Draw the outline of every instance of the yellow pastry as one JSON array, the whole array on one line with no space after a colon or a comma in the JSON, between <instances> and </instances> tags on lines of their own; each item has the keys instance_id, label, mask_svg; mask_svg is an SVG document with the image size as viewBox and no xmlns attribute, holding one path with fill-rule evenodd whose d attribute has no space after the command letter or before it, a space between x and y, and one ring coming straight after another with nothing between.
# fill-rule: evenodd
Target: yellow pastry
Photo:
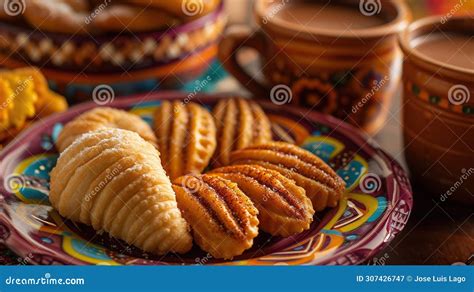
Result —
<instances>
[{"instance_id":1,"label":"yellow pastry","mask_svg":"<svg viewBox=\"0 0 474 292\"><path fill-rule=\"evenodd\" d=\"M216 151L216 161L215 165L228 165L230 152L253 145L269 142L272 138L271 125L266 115L258 104L249 100L238 98L233 99L226 99L219 102L214 108L213 113L217 129L218 145Z\"/></svg>"},{"instance_id":2,"label":"yellow pastry","mask_svg":"<svg viewBox=\"0 0 474 292\"><path fill-rule=\"evenodd\" d=\"M164 101L156 111L154 115L154 128L158 142L158 147L168 175L173 179L186 174L192 174L201 173L208 164L214 152L216 145L216 131L214 122L210 113L204 108L194 103L189 103L185 105L179 101L172 102Z\"/></svg>"},{"instance_id":3,"label":"yellow pastry","mask_svg":"<svg viewBox=\"0 0 474 292\"><path fill-rule=\"evenodd\" d=\"M10 126L10 120L9 116L10 112L13 107L13 92L9 84L6 80L0 79L0 132L5 130L9 128Z\"/></svg>"},{"instance_id":4,"label":"yellow pastry","mask_svg":"<svg viewBox=\"0 0 474 292\"><path fill-rule=\"evenodd\" d=\"M219 168L211 171L210 175L215 175L229 180L238 184L238 186L252 201L259 212L259 224L261 229L272 235L287 236L296 234L308 229L313 219L314 212L311 201L306 195L304 189L296 185L295 182L283 176L279 172L256 165L236 165Z\"/></svg>"},{"instance_id":5,"label":"yellow pastry","mask_svg":"<svg viewBox=\"0 0 474 292\"><path fill-rule=\"evenodd\" d=\"M63 216L75 221L90 225L96 230L104 230L114 237L121 239L146 251L160 255L170 252L185 253L192 247L192 240L187 223L181 216L171 184L162 167L158 151L136 133L120 129L107 128L82 134L60 155L55 168L51 171L50 194L49 198L53 207Z\"/></svg>"},{"instance_id":6,"label":"yellow pastry","mask_svg":"<svg viewBox=\"0 0 474 292\"><path fill-rule=\"evenodd\" d=\"M207 175L197 176L188 175L179 178L173 182L173 187L176 193L178 205L184 217L191 226L193 233L195 242L205 251L209 252L213 257L218 258L230 259L241 254L253 245L253 240L258 234L258 212L249 199L237 186L235 183L216 176L209 176Z\"/></svg>"},{"instance_id":7,"label":"yellow pastry","mask_svg":"<svg viewBox=\"0 0 474 292\"><path fill-rule=\"evenodd\" d=\"M313 207L317 212L327 207L335 207L342 197L345 187L344 181L336 174L334 170L323 161L312 153L301 148L295 145L283 142L272 142L270 143L257 145L233 152L230 157L231 164L257 164L267 168L275 170L279 172L283 175L295 181L297 185L304 188L307 196L312 200Z\"/></svg>"},{"instance_id":8,"label":"yellow pastry","mask_svg":"<svg viewBox=\"0 0 474 292\"><path fill-rule=\"evenodd\" d=\"M84 133L104 128L116 128L128 130L138 133L142 138L156 146L156 139L152 130L148 124L139 117L135 115L122 110L105 107L98 107L82 114L65 125L58 137L56 144L57 148L60 152L64 151L77 137Z\"/></svg>"},{"instance_id":9,"label":"yellow pastry","mask_svg":"<svg viewBox=\"0 0 474 292\"><path fill-rule=\"evenodd\" d=\"M35 104L38 100L38 96L35 91L34 84L32 79L25 79L18 75L14 74L1 74L1 79L5 80L11 88L13 95L11 95L12 105L9 109L9 126L16 128L22 128L27 120L34 117L36 112L35 109Z\"/></svg>"}]
</instances>

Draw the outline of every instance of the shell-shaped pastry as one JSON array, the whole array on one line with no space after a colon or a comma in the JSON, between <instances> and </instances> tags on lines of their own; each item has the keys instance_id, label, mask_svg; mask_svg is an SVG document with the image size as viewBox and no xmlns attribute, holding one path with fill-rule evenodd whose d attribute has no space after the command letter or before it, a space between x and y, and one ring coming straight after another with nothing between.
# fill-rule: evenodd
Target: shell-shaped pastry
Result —
<instances>
[{"instance_id":1,"label":"shell-shaped pastry","mask_svg":"<svg viewBox=\"0 0 474 292\"><path fill-rule=\"evenodd\" d=\"M208 164L213 154L216 147L216 130L214 122L210 113L203 107L195 103L184 104L178 101L172 102L164 101L156 110L154 116L154 128L158 142L158 148L161 154L163 165L169 176L173 179L186 174L200 174Z\"/></svg>"},{"instance_id":2,"label":"shell-shaped pastry","mask_svg":"<svg viewBox=\"0 0 474 292\"><path fill-rule=\"evenodd\" d=\"M62 152L75 141L75 139L86 132L93 131L105 128L117 128L132 131L137 133L144 139L156 146L156 138L150 126L138 116L125 111L108 107L97 107L80 115L65 125L58 137L56 144L57 149Z\"/></svg>"},{"instance_id":3,"label":"shell-shaped pastry","mask_svg":"<svg viewBox=\"0 0 474 292\"><path fill-rule=\"evenodd\" d=\"M248 147L249 146L268 142L272 140L271 125L268 118L260 106L256 103L252 101L240 98L235 98L231 99L224 99L217 104L213 110L213 114L217 129L218 144L215 155L217 160L215 165L229 165L229 156L232 151Z\"/></svg>"},{"instance_id":4,"label":"shell-shaped pastry","mask_svg":"<svg viewBox=\"0 0 474 292\"><path fill-rule=\"evenodd\" d=\"M184 217L191 226L193 233L195 242L205 251L209 252L213 257L218 258L231 259L235 256L241 255L244 251L253 245L253 240L258 234L258 211L253 205L249 198L238 188L237 184L217 176L211 176L205 175L199 176L188 175L179 178L173 182L173 187L176 193L179 208L182 212Z\"/></svg>"},{"instance_id":5,"label":"shell-shaped pastry","mask_svg":"<svg viewBox=\"0 0 474 292\"><path fill-rule=\"evenodd\" d=\"M273 235L277 235L285 237L299 233L309 228L313 218L314 212L311 201L306 195L304 189L296 185L294 181L283 176L279 172L256 165L235 165L219 168L211 171L211 175L216 175L237 183L239 188L250 198L259 212L259 225L262 230Z\"/></svg>"},{"instance_id":6,"label":"shell-shaped pastry","mask_svg":"<svg viewBox=\"0 0 474 292\"><path fill-rule=\"evenodd\" d=\"M170 252L186 253L192 246L192 240L188 226L177 206L176 198L170 181L161 165L159 154L155 147L140 137L137 133L120 129L109 128L86 133L77 138L60 156L55 167L51 172L50 193L49 199L52 205L62 216L91 226L96 230L104 230L114 237L121 239L146 251L160 255Z\"/></svg>"},{"instance_id":7,"label":"shell-shaped pastry","mask_svg":"<svg viewBox=\"0 0 474 292\"><path fill-rule=\"evenodd\" d=\"M307 196L312 200L313 207L316 211L320 211L327 207L335 207L342 197L344 191L345 185L344 181L337 175L333 169L318 157L310 152L295 145L283 142L273 142L254 146L233 152L230 157L231 164L257 164L277 171L289 178L295 181L297 185L304 188Z\"/></svg>"}]
</instances>

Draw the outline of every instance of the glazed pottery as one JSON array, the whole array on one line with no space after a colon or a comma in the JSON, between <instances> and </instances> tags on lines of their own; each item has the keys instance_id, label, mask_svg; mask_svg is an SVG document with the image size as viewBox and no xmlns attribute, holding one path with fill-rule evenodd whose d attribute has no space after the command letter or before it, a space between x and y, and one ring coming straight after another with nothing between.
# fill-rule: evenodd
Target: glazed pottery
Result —
<instances>
[{"instance_id":1,"label":"glazed pottery","mask_svg":"<svg viewBox=\"0 0 474 292\"><path fill-rule=\"evenodd\" d=\"M224 66L245 86L257 97L268 97L280 104L289 102L317 111L331 114L371 133L376 132L382 125L388 113L389 104L399 82L402 61L401 53L397 44L397 34L405 28L411 15L402 1L314 1L310 3L296 0L257 0L254 9L259 30L253 33L240 31L230 31L220 44L219 57ZM241 48L250 47L257 50L261 58L261 69L264 79L261 83L250 76L238 61L237 54ZM290 8L301 3L307 6L295 10Z\"/></svg>"},{"instance_id":2,"label":"glazed pottery","mask_svg":"<svg viewBox=\"0 0 474 292\"><path fill-rule=\"evenodd\" d=\"M303 116L301 108L290 106L283 108L270 102L259 102L269 116L274 130L274 139L294 142L326 161L346 183L345 194L337 207L316 214L310 229L288 238L274 237L261 232L254 242L254 247L231 261L218 260L196 247L189 253L181 255L152 256L113 238L104 233L97 234L91 227L71 222L62 217L50 206L48 198L49 186L49 172L55 164L58 156L53 145L63 125L83 112L98 106L91 102L72 107L68 112L47 119L25 131L0 153L0 192L3 196L0 202L0 241L22 257L26 257L34 264L49 264L158 265L166 264L183 265L289 265L358 264L369 260L399 234L406 224L412 208L412 194L410 184L402 168L382 150L371 143L353 127L330 116L314 112ZM130 98L116 99L110 106L124 109L141 116L146 121L152 123L153 113L163 100L185 100L190 97L184 93L163 92ZM225 96L197 94L193 101L201 103L209 109Z\"/></svg>"},{"instance_id":3,"label":"glazed pottery","mask_svg":"<svg viewBox=\"0 0 474 292\"><path fill-rule=\"evenodd\" d=\"M474 198L472 192L474 188L474 34L474 19L467 17L453 17L447 20L437 17L431 17L415 21L400 38L400 44L406 56L403 67L404 98L403 103L403 127L406 159L414 179L433 194L434 199L438 201L457 201L474 206Z\"/></svg>"},{"instance_id":4,"label":"glazed pottery","mask_svg":"<svg viewBox=\"0 0 474 292\"><path fill-rule=\"evenodd\" d=\"M115 96L132 94L167 88L178 89L186 82L195 79L206 71L217 55L217 44L226 23L226 17L223 11L223 3L215 11L183 24L162 31L134 33L124 31L120 33L94 36L84 35L73 35L43 32L13 23L0 23L0 63L2 67L13 68L28 66L38 66L50 82L51 88L64 95L74 102L90 99L95 88L99 85L105 84L112 87Z\"/></svg>"}]
</instances>

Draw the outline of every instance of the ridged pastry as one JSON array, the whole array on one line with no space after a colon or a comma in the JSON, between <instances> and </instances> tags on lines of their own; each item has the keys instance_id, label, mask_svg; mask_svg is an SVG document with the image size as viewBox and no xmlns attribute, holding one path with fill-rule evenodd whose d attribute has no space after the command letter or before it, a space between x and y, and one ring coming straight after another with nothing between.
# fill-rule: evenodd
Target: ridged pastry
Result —
<instances>
[{"instance_id":1,"label":"ridged pastry","mask_svg":"<svg viewBox=\"0 0 474 292\"><path fill-rule=\"evenodd\" d=\"M108 32L110 31L117 32L130 31L135 32L152 31L170 27L178 23L178 20L161 10L155 9L148 7L140 7L123 4L115 4L107 7L100 12L96 17L92 18L92 25L102 31Z\"/></svg>"},{"instance_id":2,"label":"ridged pastry","mask_svg":"<svg viewBox=\"0 0 474 292\"><path fill-rule=\"evenodd\" d=\"M105 107L98 107L82 114L65 125L58 137L56 144L57 148L60 152L64 151L78 137L82 134L87 132L105 128L118 128L132 131L137 133L144 139L156 146L156 138L150 126L139 117L135 115L122 110Z\"/></svg>"},{"instance_id":3,"label":"ridged pastry","mask_svg":"<svg viewBox=\"0 0 474 292\"><path fill-rule=\"evenodd\" d=\"M231 164L257 164L277 171L289 178L295 181L297 185L304 188L307 196L312 200L313 207L317 212L327 207L335 207L341 198L344 191L345 183L335 172L332 168L319 158L311 153L295 145L283 142L270 142L272 143L263 144L236 151L231 154L230 159Z\"/></svg>"},{"instance_id":4,"label":"ridged pastry","mask_svg":"<svg viewBox=\"0 0 474 292\"><path fill-rule=\"evenodd\" d=\"M195 242L205 251L209 252L213 257L217 258L232 259L233 257L241 254L253 245L253 240L258 234L258 211L253 205L249 198L239 189L235 183L216 176L210 176L206 175L198 176L187 175L179 178L173 182L173 187L176 193L176 197L178 202L178 206L182 212L184 217L191 226L193 233Z\"/></svg>"},{"instance_id":5,"label":"ridged pastry","mask_svg":"<svg viewBox=\"0 0 474 292\"><path fill-rule=\"evenodd\" d=\"M215 155L217 160L216 166L229 164L229 154L234 150L245 148L252 145L268 142L272 140L272 135L270 122L266 115L258 104L252 101L238 98L226 99L219 102L215 107L213 111L213 115L216 123L217 130L218 144Z\"/></svg>"},{"instance_id":6,"label":"ridged pastry","mask_svg":"<svg viewBox=\"0 0 474 292\"><path fill-rule=\"evenodd\" d=\"M299 233L309 228L313 218L314 212L311 201L306 195L304 189L296 185L295 182L285 177L278 172L273 170L267 169L258 165L237 165L219 168L211 171L211 175L216 175L234 182L238 184L239 188L252 200L259 213L259 225L261 229L273 235L277 235L285 237Z\"/></svg>"},{"instance_id":7,"label":"ridged pastry","mask_svg":"<svg viewBox=\"0 0 474 292\"><path fill-rule=\"evenodd\" d=\"M159 0L127 0L131 4L143 6L150 8L156 8L170 13L175 16L180 17L184 19L194 19L205 15L215 10L219 4L220 4L221 0L165 0L167 1Z\"/></svg>"},{"instance_id":8,"label":"ridged pastry","mask_svg":"<svg viewBox=\"0 0 474 292\"><path fill-rule=\"evenodd\" d=\"M178 101L172 102L165 101L156 110L154 116L154 127L158 142L158 147L163 161L163 165L169 176L173 179L186 174L196 174L201 173L208 164L213 154L216 147L216 131L214 122L210 113L204 108L195 103L184 104Z\"/></svg>"},{"instance_id":9,"label":"ridged pastry","mask_svg":"<svg viewBox=\"0 0 474 292\"><path fill-rule=\"evenodd\" d=\"M57 33L78 34L84 34L88 31L86 17L90 15L89 8L89 4L87 0L29 0L25 7L24 17L32 26L40 30Z\"/></svg>"},{"instance_id":10,"label":"ridged pastry","mask_svg":"<svg viewBox=\"0 0 474 292\"><path fill-rule=\"evenodd\" d=\"M90 225L96 230L104 230L114 237L121 239L146 251L160 255L170 252L185 253L192 247L192 240L189 229L178 208L175 195L170 181L162 168L158 151L136 133L120 129L107 128L83 134L61 154L51 174L50 191L49 199L53 207L63 216L75 221Z\"/></svg>"}]
</instances>

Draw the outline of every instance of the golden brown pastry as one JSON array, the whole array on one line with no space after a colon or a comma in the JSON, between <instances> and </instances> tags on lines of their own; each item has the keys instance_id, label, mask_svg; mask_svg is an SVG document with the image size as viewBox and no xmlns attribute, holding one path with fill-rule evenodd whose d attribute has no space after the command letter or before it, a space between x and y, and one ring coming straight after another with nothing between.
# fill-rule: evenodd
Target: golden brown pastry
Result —
<instances>
[{"instance_id":1,"label":"golden brown pastry","mask_svg":"<svg viewBox=\"0 0 474 292\"><path fill-rule=\"evenodd\" d=\"M268 142L272 140L271 125L266 115L258 104L249 100L238 98L226 99L219 102L215 107L213 111L213 115L216 123L218 144L215 155L217 160L215 165L229 165L229 154L234 150L245 148L249 146Z\"/></svg>"},{"instance_id":2,"label":"golden brown pastry","mask_svg":"<svg viewBox=\"0 0 474 292\"><path fill-rule=\"evenodd\" d=\"M183 216L192 227L195 242L205 251L209 252L213 257L218 258L230 259L241 254L253 245L253 240L258 234L258 211L253 205L249 198L245 196L235 183L216 176L210 176L206 175L198 176L187 175L179 178L173 182L173 187L176 193L176 197L178 202L178 206L182 212Z\"/></svg>"},{"instance_id":3,"label":"golden brown pastry","mask_svg":"<svg viewBox=\"0 0 474 292\"><path fill-rule=\"evenodd\" d=\"M132 131L137 133L144 139L156 146L156 138L150 126L139 117L135 115L122 110L105 107L98 107L82 114L65 125L58 137L56 144L57 148L60 152L64 151L77 137L84 133L104 128L118 128Z\"/></svg>"},{"instance_id":4,"label":"golden brown pastry","mask_svg":"<svg viewBox=\"0 0 474 292\"><path fill-rule=\"evenodd\" d=\"M108 31L117 32L127 31L138 32L157 30L170 27L178 23L178 20L161 10L155 9L148 7L140 7L121 4L109 5L95 17L92 20L92 25L101 31L110 32Z\"/></svg>"},{"instance_id":5,"label":"golden brown pastry","mask_svg":"<svg viewBox=\"0 0 474 292\"><path fill-rule=\"evenodd\" d=\"M36 28L45 31L58 33L77 34L83 34L88 31L86 18L90 13L89 9L89 4L87 0L29 0L25 7L24 17L26 21Z\"/></svg>"},{"instance_id":6,"label":"golden brown pastry","mask_svg":"<svg viewBox=\"0 0 474 292\"><path fill-rule=\"evenodd\" d=\"M180 17L184 19L192 19L200 17L213 11L217 8L221 1L219 0L165 0L167 1L159 0L129 0L128 3L133 4L149 7L153 7L164 10L170 13L175 16Z\"/></svg>"},{"instance_id":7,"label":"golden brown pastry","mask_svg":"<svg viewBox=\"0 0 474 292\"><path fill-rule=\"evenodd\" d=\"M185 105L179 101L171 102L165 101L157 109L154 115L154 128L158 142L158 146L167 174L173 179L186 174L194 174L201 173L208 164L214 152L216 145L216 131L214 122L210 113L204 108L194 103L189 103Z\"/></svg>"},{"instance_id":8,"label":"golden brown pastry","mask_svg":"<svg viewBox=\"0 0 474 292\"><path fill-rule=\"evenodd\" d=\"M272 143L263 144L236 151L231 154L230 159L231 164L257 164L277 171L289 178L295 181L297 185L304 188L307 196L312 200L313 207L317 212L327 207L335 207L343 195L345 184L343 180L336 174L334 170L323 161L312 153L301 148L295 145L283 142L270 142Z\"/></svg>"},{"instance_id":9,"label":"golden brown pastry","mask_svg":"<svg viewBox=\"0 0 474 292\"><path fill-rule=\"evenodd\" d=\"M192 241L188 226L179 211L171 183L162 168L158 151L136 133L120 129L107 128L83 134L60 155L55 168L51 171L50 193L49 198L52 205L63 216L75 221L90 225L96 230L104 230L114 237L121 239L142 249L160 255L169 252L185 253L192 247Z\"/></svg>"},{"instance_id":10,"label":"golden brown pastry","mask_svg":"<svg viewBox=\"0 0 474 292\"><path fill-rule=\"evenodd\" d=\"M256 165L237 165L219 168L211 171L210 175L215 175L229 180L238 184L238 186L252 201L259 212L259 225L261 229L273 235L277 235L285 237L299 233L309 228L313 218L314 212L311 201L306 195L304 189L296 185L295 182L283 176L279 172Z\"/></svg>"}]
</instances>

